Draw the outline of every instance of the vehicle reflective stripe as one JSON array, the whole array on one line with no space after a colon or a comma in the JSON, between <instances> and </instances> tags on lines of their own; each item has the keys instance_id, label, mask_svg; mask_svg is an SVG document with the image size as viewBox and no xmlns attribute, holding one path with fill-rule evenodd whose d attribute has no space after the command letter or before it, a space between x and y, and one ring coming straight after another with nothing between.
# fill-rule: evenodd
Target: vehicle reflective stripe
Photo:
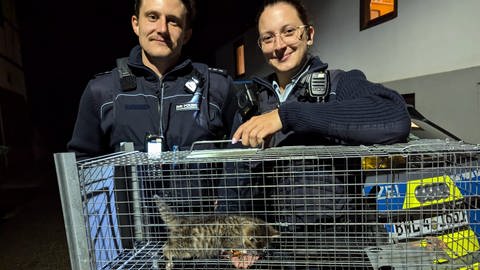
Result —
<instances>
[{"instance_id":1,"label":"vehicle reflective stripe","mask_svg":"<svg viewBox=\"0 0 480 270\"><path fill-rule=\"evenodd\" d=\"M444 250L451 258L455 259L464 256L468 254L479 250L479 242L473 230L471 229L460 231L449 234L445 234L438 237L441 241L445 243L446 247Z\"/></svg>"},{"instance_id":2,"label":"vehicle reflective stripe","mask_svg":"<svg viewBox=\"0 0 480 270\"><path fill-rule=\"evenodd\" d=\"M459 268L456 270L479 270L480 268L480 263L474 263L474 264L464 267Z\"/></svg>"},{"instance_id":3,"label":"vehicle reflective stripe","mask_svg":"<svg viewBox=\"0 0 480 270\"><path fill-rule=\"evenodd\" d=\"M403 206L403 209L408 209L421 207L449 202L457 200L464 198L463 197L460 191L448 174L443 176L440 176L431 178L427 178L415 180L408 181L407 186L407 190ZM427 184L431 184L432 183L445 183L449 188L450 192L450 196L447 198L437 200L427 201L423 203L419 202L415 195L415 189L419 186Z\"/></svg>"},{"instance_id":4,"label":"vehicle reflective stripe","mask_svg":"<svg viewBox=\"0 0 480 270\"><path fill-rule=\"evenodd\" d=\"M436 259L432 262L435 264L441 264L448 263L449 261L448 259L444 258L439 258L437 259Z\"/></svg>"}]
</instances>

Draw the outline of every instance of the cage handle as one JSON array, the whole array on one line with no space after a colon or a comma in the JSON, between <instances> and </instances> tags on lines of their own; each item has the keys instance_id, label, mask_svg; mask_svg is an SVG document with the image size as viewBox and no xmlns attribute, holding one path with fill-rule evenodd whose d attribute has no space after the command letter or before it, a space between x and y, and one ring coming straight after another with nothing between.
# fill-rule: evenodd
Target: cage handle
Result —
<instances>
[{"instance_id":1,"label":"cage handle","mask_svg":"<svg viewBox=\"0 0 480 270\"><path fill-rule=\"evenodd\" d=\"M202 141L196 141L191 145L190 152L194 151L194 149L195 145L204 144L221 143L230 143L233 141L231 140L206 140ZM264 142L263 140L260 146L261 147L256 147L260 150L264 150ZM241 138L240 140L237 142L241 142Z\"/></svg>"}]
</instances>

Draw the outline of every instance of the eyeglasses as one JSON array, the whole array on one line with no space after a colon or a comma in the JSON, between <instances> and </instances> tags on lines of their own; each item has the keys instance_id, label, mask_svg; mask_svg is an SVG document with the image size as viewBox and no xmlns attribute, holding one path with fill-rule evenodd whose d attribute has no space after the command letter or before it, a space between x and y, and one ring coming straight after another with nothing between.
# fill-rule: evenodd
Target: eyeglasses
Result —
<instances>
[{"instance_id":1,"label":"eyeglasses","mask_svg":"<svg viewBox=\"0 0 480 270\"><path fill-rule=\"evenodd\" d=\"M292 45L301 40L306 29L310 28L310 25L302 25L297 27L293 26L287 26L282 29L279 33L268 33L261 35L258 39L258 46L262 49L271 49L275 40L275 36L279 35L281 39L287 46Z\"/></svg>"}]
</instances>

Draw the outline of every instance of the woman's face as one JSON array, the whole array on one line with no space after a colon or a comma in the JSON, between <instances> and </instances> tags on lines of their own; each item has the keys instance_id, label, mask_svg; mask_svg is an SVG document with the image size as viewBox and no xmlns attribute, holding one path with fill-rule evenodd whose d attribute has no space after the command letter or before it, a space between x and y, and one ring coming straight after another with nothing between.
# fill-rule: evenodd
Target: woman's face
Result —
<instances>
[{"instance_id":1,"label":"woman's face","mask_svg":"<svg viewBox=\"0 0 480 270\"><path fill-rule=\"evenodd\" d=\"M259 36L259 45L261 46L262 52L268 63L275 71L280 76L293 76L298 70L302 64L307 54L308 46L313 43L313 28L305 25L300 18L295 8L289 4L284 2L280 2L266 7L260 16L258 24Z\"/></svg>"}]
</instances>

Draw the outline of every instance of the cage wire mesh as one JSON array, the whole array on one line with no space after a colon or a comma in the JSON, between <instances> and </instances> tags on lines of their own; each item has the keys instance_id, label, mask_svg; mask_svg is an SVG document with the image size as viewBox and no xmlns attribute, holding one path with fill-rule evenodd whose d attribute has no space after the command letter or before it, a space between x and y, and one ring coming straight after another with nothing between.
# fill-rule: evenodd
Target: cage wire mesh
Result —
<instances>
[{"instance_id":1,"label":"cage wire mesh","mask_svg":"<svg viewBox=\"0 0 480 270\"><path fill-rule=\"evenodd\" d=\"M77 236L75 241L85 241L88 248L87 258L76 258L87 262L91 269L233 269L232 257L259 256L250 269L478 269L480 260L478 237L480 233L478 203L480 146L458 142L439 140L420 140L408 143L385 146L342 146L286 147L261 150L253 149L213 150L165 152L160 159L149 158L148 154L136 152L122 153L76 163L81 201L81 212L86 235ZM214 230L212 226L217 225L224 229L235 225L248 226L240 221L223 225L218 216L254 217L265 222L280 233L279 237L268 237L268 233L255 235L249 232L239 236L238 241L225 241L226 236L233 240L232 235ZM171 232L176 228L167 229L154 199L155 194L165 201L174 215L188 232L181 240ZM183 256L174 256L172 267L163 253L167 239L169 248L176 247ZM220 239L219 243L236 242L239 246L203 246L198 242L209 241L208 237ZM198 256L200 248L213 249L207 257ZM252 248L249 244L251 240L269 242ZM64 204L73 203L65 198ZM196 216L196 222L188 223Z\"/></svg>"}]
</instances>

